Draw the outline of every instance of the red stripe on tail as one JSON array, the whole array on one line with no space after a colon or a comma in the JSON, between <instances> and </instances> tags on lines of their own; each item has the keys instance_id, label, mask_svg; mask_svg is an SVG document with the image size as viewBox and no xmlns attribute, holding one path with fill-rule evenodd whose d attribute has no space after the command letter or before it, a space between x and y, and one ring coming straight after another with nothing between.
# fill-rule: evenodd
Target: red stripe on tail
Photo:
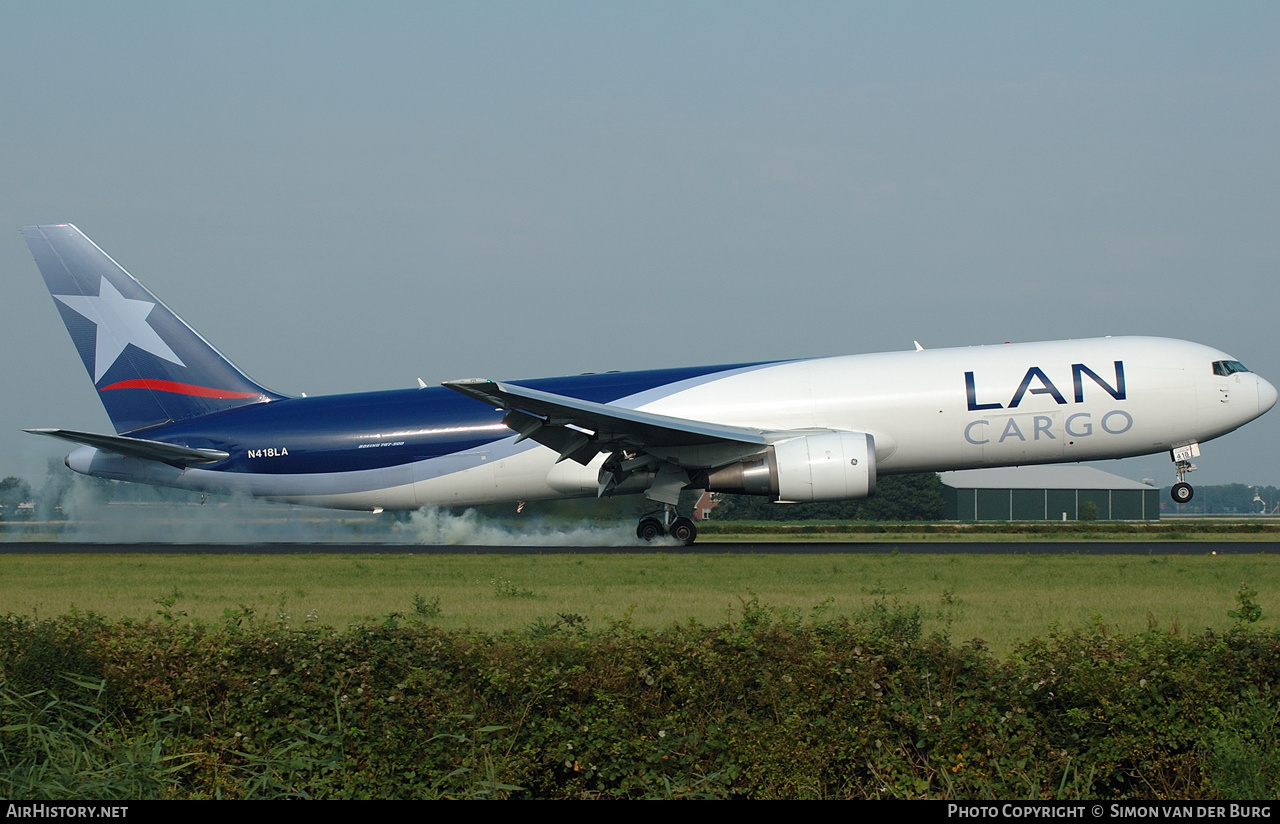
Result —
<instances>
[{"instance_id":1,"label":"red stripe on tail","mask_svg":"<svg viewBox=\"0 0 1280 824\"><path fill-rule=\"evenodd\" d=\"M118 382L108 386L101 387L99 391L104 391L120 389L145 389L161 391L190 396L220 399L238 399L258 397L258 393L235 392L164 380L135 379Z\"/></svg>"}]
</instances>

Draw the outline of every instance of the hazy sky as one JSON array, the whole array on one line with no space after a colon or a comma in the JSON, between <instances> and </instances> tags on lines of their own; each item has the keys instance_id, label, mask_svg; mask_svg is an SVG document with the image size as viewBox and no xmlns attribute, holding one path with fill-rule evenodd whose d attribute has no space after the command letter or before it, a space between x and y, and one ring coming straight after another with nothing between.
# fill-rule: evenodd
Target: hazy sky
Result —
<instances>
[{"instance_id":1,"label":"hazy sky","mask_svg":"<svg viewBox=\"0 0 1280 824\"><path fill-rule=\"evenodd\" d=\"M1216 346L1280 384L1280 47L1280 4L1266 3L415 3L0 3L0 265L9 288L1 312L0 474L37 475L67 448L19 431L24 426L111 430L17 228L37 222L73 222L255 379L280 392L314 394L392 388L467 376L506 378L903 349L1117 334L1176 336ZM1280 483L1280 411L1206 447L1193 483ZM1174 478L1167 454L1099 466L1166 485Z\"/></svg>"}]
</instances>

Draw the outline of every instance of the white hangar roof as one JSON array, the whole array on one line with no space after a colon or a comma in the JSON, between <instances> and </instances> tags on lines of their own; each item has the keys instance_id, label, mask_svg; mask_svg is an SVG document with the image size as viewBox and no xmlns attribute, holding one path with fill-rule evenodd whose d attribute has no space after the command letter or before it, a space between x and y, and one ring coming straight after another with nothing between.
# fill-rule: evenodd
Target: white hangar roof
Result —
<instances>
[{"instance_id":1,"label":"white hangar roof","mask_svg":"<svg viewBox=\"0 0 1280 824\"><path fill-rule=\"evenodd\" d=\"M1158 488L1114 475L1092 467L1077 465L1047 465L1038 466L979 469L946 472L940 473L941 482L948 487L960 489L1004 488L1027 489L1150 490Z\"/></svg>"}]
</instances>

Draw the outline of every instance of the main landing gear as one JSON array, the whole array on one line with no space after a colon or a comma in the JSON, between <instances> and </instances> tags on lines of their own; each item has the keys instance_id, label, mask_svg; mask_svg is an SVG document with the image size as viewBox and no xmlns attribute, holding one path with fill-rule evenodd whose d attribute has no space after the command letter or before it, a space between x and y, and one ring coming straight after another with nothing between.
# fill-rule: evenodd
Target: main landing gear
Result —
<instances>
[{"instance_id":1,"label":"main landing gear","mask_svg":"<svg viewBox=\"0 0 1280 824\"><path fill-rule=\"evenodd\" d=\"M636 533L639 538L645 541L652 541L664 536L670 536L686 546L692 545L696 541L697 530L693 521L686 517L675 517L675 506L664 505L663 509L644 515L639 522Z\"/></svg>"},{"instance_id":2,"label":"main landing gear","mask_svg":"<svg viewBox=\"0 0 1280 824\"><path fill-rule=\"evenodd\" d=\"M1200 451L1198 443L1195 443L1176 448L1170 453L1175 465L1177 480L1171 490L1171 498L1175 503L1184 504L1192 500L1194 493L1193 487L1185 481L1185 475L1197 468L1189 459L1200 456Z\"/></svg>"}]
</instances>

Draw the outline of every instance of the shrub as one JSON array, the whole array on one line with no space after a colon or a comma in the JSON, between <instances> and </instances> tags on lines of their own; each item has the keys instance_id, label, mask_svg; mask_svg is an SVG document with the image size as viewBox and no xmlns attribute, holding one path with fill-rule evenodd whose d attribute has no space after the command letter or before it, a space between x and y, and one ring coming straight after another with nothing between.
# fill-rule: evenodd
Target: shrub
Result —
<instances>
[{"instance_id":1,"label":"shrub","mask_svg":"<svg viewBox=\"0 0 1280 824\"><path fill-rule=\"evenodd\" d=\"M625 620L597 628L575 613L504 636L441 630L424 620L334 628L271 623L239 611L217 627L178 619L111 623L80 614L46 622L9 617L0 626L5 796L13 798L127 797L206 798L678 798L1231 798L1273 796L1279 791L1280 635L1240 622L1227 633L1187 637L1155 631L1113 638L1100 623L1076 632L1053 631L997 661L978 640L959 644L921 634L920 609L882 600L854 620L773 609L752 598L722 625L679 624L657 632L638 631ZM433 611L424 598L415 604L416 618Z\"/></svg>"}]
</instances>

